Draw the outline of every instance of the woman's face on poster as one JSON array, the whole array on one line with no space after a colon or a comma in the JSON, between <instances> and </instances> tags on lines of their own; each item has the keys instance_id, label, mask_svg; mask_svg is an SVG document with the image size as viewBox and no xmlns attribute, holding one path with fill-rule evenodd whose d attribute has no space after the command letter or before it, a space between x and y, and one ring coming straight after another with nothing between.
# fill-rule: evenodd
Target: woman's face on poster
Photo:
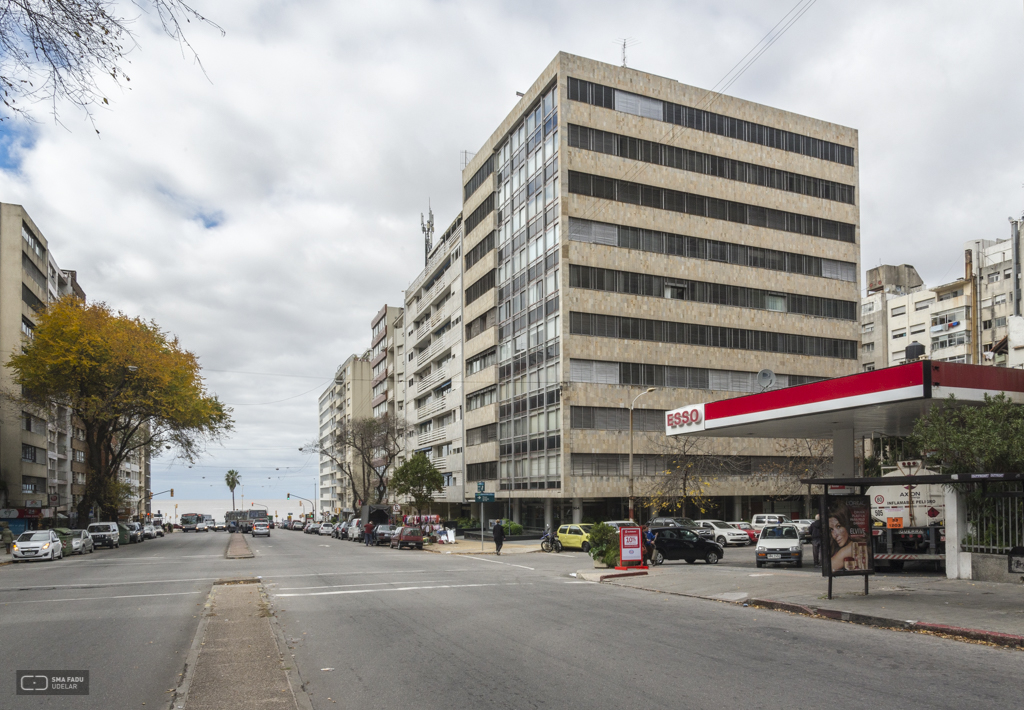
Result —
<instances>
[{"instance_id":1,"label":"woman's face on poster","mask_svg":"<svg viewBox=\"0 0 1024 710\"><path fill-rule=\"evenodd\" d=\"M829 522L830 534L840 548L846 545L850 538L848 530L840 524L836 518L829 517Z\"/></svg>"}]
</instances>

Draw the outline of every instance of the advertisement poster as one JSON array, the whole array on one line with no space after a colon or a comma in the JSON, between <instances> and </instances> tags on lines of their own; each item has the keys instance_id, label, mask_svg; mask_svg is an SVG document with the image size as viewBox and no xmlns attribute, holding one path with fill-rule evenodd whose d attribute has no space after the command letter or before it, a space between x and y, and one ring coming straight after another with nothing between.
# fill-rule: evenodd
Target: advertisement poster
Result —
<instances>
[{"instance_id":1,"label":"advertisement poster","mask_svg":"<svg viewBox=\"0 0 1024 710\"><path fill-rule=\"evenodd\" d=\"M641 540L641 529L637 527L624 527L619 529L620 537L620 563L633 562L643 562L643 554Z\"/></svg>"},{"instance_id":2,"label":"advertisement poster","mask_svg":"<svg viewBox=\"0 0 1024 710\"><path fill-rule=\"evenodd\" d=\"M874 566L871 536L871 504L868 496L844 496L840 498L828 497L825 536L826 547L824 556L823 573L832 576L874 574Z\"/></svg>"}]
</instances>

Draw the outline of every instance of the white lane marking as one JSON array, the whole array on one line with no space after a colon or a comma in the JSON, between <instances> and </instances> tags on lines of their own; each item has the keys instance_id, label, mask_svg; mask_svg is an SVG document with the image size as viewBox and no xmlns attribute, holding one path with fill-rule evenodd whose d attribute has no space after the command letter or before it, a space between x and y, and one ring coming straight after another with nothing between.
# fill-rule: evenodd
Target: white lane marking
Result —
<instances>
[{"instance_id":1,"label":"white lane marking","mask_svg":"<svg viewBox=\"0 0 1024 710\"><path fill-rule=\"evenodd\" d=\"M494 560L490 560L485 558L479 558L472 556L466 556L465 559L470 559L487 562L501 564L503 565L517 567L533 571L535 571L535 568L509 563L502 562Z\"/></svg>"},{"instance_id":2,"label":"white lane marking","mask_svg":"<svg viewBox=\"0 0 1024 710\"><path fill-rule=\"evenodd\" d=\"M171 593L141 594L142 595L124 595L100 597L67 598L63 599L47 599L27 600L0 602L0 605L6 605L36 603L82 601L104 600L134 598L176 596L200 594L202 592L196 591L191 592Z\"/></svg>"},{"instance_id":3,"label":"white lane marking","mask_svg":"<svg viewBox=\"0 0 1024 710\"><path fill-rule=\"evenodd\" d=\"M461 585L446 585L405 587L374 589L364 589L344 590L325 592L278 594L274 596L281 597L290 597L313 596L369 593L423 590L479 587L502 586L509 586L501 584L465 584Z\"/></svg>"},{"instance_id":4,"label":"white lane marking","mask_svg":"<svg viewBox=\"0 0 1024 710\"><path fill-rule=\"evenodd\" d=\"M341 585L327 585L308 587L279 588L280 591L291 590L324 589L355 587L385 586L388 585L398 584L401 582L382 582L378 583L349 584ZM438 580L422 580L419 584L427 584L440 582Z\"/></svg>"}]
</instances>

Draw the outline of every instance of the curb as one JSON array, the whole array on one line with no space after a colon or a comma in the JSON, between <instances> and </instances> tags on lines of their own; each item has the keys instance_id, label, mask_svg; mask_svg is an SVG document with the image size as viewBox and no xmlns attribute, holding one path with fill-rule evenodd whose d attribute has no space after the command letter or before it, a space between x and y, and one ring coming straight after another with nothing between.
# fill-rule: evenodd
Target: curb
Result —
<instances>
[{"instance_id":1,"label":"curb","mask_svg":"<svg viewBox=\"0 0 1024 710\"><path fill-rule=\"evenodd\" d=\"M624 571L605 573L581 570L575 573L577 578L592 582L602 582L608 580L623 578L645 576L649 575L647 571Z\"/></svg>"},{"instance_id":2,"label":"curb","mask_svg":"<svg viewBox=\"0 0 1024 710\"><path fill-rule=\"evenodd\" d=\"M287 641L281 624L273 607L273 603L263 584L259 582L260 595L271 611L268 618L275 637L280 659L296 705L299 710L313 710L312 702L305 685L302 679L293 655L285 656L288 649Z\"/></svg>"},{"instance_id":3,"label":"curb","mask_svg":"<svg viewBox=\"0 0 1024 710\"><path fill-rule=\"evenodd\" d=\"M170 709L182 707L186 704L189 690L194 676L199 654L202 648L203 642L213 609L213 596L216 585L212 585L205 602L203 612L190 647L186 655L184 667L181 679L170 700Z\"/></svg>"},{"instance_id":4,"label":"curb","mask_svg":"<svg viewBox=\"0 0 1024 710\"><path fill-rule=\"evenodd\" d=\"M225 551L225 559L244 559L253 558L254 556L249 546L248 540L246 540L244 534L237 534L230 536ZM244 552L231 553L232 544L239 545L235 542L236 538L242 540L241 544L244 548Z\"/></svg>"},{"instance_id":5,"label":"curb","mask_svg":"<svg viewBox=\"0 0 1024 710\"><path fill-rule=\"evenodd\" d=\"M894 619L840 610L809 606L788 602L764 599L732 600L693 594L689 594L629 585L624 585L628 588L729 604L741 607L745 605L765 609L785 612L809 617L857 624L886 629L935 634L955 640L964 641L978 641L1006 648L1024 650L1024 635L1019 635L926 622ZM603 576L599 581L611 580L611 576Z\"/></svg>"}]
</instances>

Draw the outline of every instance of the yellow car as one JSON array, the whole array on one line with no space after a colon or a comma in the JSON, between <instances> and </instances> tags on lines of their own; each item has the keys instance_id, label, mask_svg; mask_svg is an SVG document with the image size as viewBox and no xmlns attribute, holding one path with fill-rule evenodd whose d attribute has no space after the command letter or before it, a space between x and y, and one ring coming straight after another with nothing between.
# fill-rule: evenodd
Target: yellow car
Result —
<instances>
[{"instance_id":1,"label":"yellow car","mask_svg":"<svg viewBox=\"0 0 1024 710\"><path fill-rule=\"evenodd\" d=\"M589 552L591 546L589 540L589 535L592 525L590 524L580 524L578 525L564 525L560 527L557 532L557 538L564 548L569 548L580 549L585 552Z\"/></svg>"}]
</instances>

